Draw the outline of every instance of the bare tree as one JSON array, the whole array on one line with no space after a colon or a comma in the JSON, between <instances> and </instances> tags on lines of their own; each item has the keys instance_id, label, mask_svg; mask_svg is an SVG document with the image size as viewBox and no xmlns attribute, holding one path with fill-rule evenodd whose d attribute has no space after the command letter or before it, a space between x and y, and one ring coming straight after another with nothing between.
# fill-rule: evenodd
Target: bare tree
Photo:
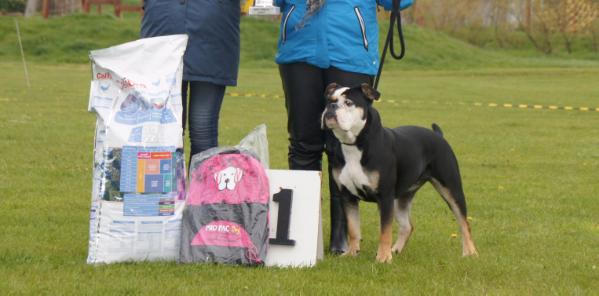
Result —
<instances>
[{"instance_id":1,"label":"bare tree","mask_svg":"<svg viewBox=\"0 0 599 296\"><path fill-rule=\"evenodd\" d=\"M589 29L591 36L591 46L594 52L599 52L599 17L595 17L595 18L591 24L590 23ZM599 3L598 3L593 6L593 8L596 16L599 15Z\"/></svg>"},{"instance_id":2,"label":"bare tree","mask_svg":"<svg viewBox=\"0 0 599 296\"><path fill-rule=\"evenodd\" d=\"M560 2L556 0L527 0L524 4L524 10L521 6L513 8L517 10L514 14L520 28L525 34L533 46L538 50L546 54L551 54L553 51L553 46L551 38L557 13L557 4Z\"/></svg>"},{"instance_id":3,"label":"bare tree","mask_svg":"<svg viewBox=\"0 0 599 296\"><path fill-rule=\"evenodd\" d=\"M505 34L513 29L513 26L510 21L512 10L511 11L512 2L508 0L490 0L487 7L488 13L488 25L493 28L494 36L496 41L500 47L505 47L507 42L504 38Z\"/></svg>"},{"instance_id":4,"label":"bare tree","mask_svg":"<svg viewBox=\"0 0 599 296\"><path fill-rule=\"evenodd\" d=\"M553 29L561 35L564 41L565 46L568 53L572 53L572 39L578 34L587 30L596 18L598 13L597 14L596 6L589 0L566 0L560 2L555 11L555 21L552 23Z\"/></svg>"}]
</instances>

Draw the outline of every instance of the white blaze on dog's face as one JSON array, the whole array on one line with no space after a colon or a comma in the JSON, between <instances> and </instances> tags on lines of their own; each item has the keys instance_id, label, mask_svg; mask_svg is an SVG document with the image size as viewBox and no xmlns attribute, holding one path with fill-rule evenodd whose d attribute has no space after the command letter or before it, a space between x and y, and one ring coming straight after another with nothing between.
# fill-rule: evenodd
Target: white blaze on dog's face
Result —
<instances>
[{"instance_id":1,"label":"white blaze on dog's face","mask_svg":"<svg viewBox=\"0 0 599 296\"><path fill-rule=\"evenodd\" d=\"M344 142L353 143L358 135L366 124L365 109L358 105L346 95L349 88L345 87L342 87L335 90L328 98L328 103L325 110L322 115L322 119L323 125L332 130L337 138Z\"/></svg>"},{"instance_id":2,"label":"white blaze on dog's face","mask_svg":"<svg viewBox=\"0 0 599 296\"><path fill-rule=\"evenodd\" d=\"M239 182L243 175L243 171L241 169L230 166L214 174L214 178L217 183L219 191L226 189L231 190L235 189L237 183Z\"/></svg>"}]
</instances>

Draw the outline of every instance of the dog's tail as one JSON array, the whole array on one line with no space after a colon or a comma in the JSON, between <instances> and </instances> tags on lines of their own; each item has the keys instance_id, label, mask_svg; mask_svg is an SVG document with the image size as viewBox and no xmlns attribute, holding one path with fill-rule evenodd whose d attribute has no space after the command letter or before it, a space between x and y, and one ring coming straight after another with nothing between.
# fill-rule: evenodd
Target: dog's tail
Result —
<instances>
[{"instance_id":1,"label":"dog's tail","mask_svg":"<svg viewBox=\"0 0 599 296\"><path fill-rule=\"evenodd\" d=\"M432 124L432 129L433 131L441 136L443 136L443 133L440 127L435 123Z\"/></svg>"}]
</instances>

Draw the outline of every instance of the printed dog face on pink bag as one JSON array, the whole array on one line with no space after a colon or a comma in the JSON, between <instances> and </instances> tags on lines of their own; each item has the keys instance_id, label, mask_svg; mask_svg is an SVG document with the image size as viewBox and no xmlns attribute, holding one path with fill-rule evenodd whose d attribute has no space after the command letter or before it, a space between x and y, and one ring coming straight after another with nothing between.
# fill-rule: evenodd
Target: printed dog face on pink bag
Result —
<instances>
[{"instance_id":1,"label":"printed dog face on pink bag","mask_svg":"<svg viewBox=\"0 0 599 296\"><path fill-rule=\"evenodd\" d=\"M261 165L257 160L252 157L226 154L221 154L208 159L201 167L192 173L188 197L187 204L192 205L197 205L221 203L236 204L247 202L257 202L268 203L269 191L258 185L261 184L261 180L266 180L267 177L254 168Z\"/></svg>"}]
</instances>

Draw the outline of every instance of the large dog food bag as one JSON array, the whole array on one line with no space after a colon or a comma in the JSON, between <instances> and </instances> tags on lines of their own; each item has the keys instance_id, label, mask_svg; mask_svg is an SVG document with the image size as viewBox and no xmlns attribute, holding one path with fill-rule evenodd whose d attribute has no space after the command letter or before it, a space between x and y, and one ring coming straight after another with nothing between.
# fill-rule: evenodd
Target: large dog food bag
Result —
<instances>
[{"instance_id":1,"label":"large dog food bag","mask_svg":"<svg viewBox=\"0 0 599 296\"><path fill-rule=\"evenodd\" d=\"M181 89L183 64L182 59L187 43L187 35L172 35L145 39L91 52L92 78L88 110L97 115L94 155L93 182L88 257L86 261L90 264L148 260L174 260L178 258L182 216L185 199L185 170L182 133L182 116Z\"/></svg>"}]
</instances>

